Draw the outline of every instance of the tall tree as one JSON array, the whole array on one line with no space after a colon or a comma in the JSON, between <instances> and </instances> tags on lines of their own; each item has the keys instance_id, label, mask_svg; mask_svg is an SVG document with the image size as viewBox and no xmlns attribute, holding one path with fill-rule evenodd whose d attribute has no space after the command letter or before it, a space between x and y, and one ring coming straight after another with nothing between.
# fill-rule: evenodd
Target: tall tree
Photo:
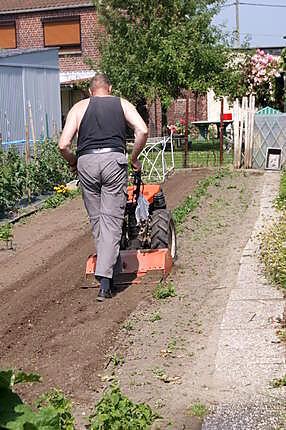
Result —
<instances>
[{"instance_id":1,"label":"tall tree","mask_svg":"<svg viewBox=\"0 0 286 430\"><path fill-rule=\"evenodd\" d=\"M198 92L202 92L212 87L220 92L224 91L225 83L223 76L226 72L229 54L223 36L212 23L213 17L224 0L94 0L95 6L101 21L105 28L106 32L101 45L101 58L98 66L109 75L118 92L136 103L143 98L153 100L158 96L166 107L172 99L177 97L180 89L191 89Z\"/></svg>"}]
</instances>

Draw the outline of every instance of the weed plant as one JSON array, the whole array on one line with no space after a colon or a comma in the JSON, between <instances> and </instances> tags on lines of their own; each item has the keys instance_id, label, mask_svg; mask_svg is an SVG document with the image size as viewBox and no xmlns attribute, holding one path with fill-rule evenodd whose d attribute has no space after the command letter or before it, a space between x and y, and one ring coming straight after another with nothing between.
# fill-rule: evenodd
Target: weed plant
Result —
<instances>
[{"instance_id":1,"label":"weed plant","mask_svg":"<svg viewBox=\"0 0 286 430\"><path fill-rule=\"evenodd\" d=\"M6 243L6 247L8 248L9 242L12 248L13 231L12 226L10 223L7 223L0 226L0 241L2 241Z\"/></svg>"},{"instance_id":2,"label":"weed plant","mask_svg":"<svg viewBox=\"0 0 286 430\"><path fill-rule=\"evenodd\" d=\"M135 430L133 429L142 430L147 430L151 425L159 416L153 412L151 408L146 404L143 403L139 404L134 403L122 394L118 385L113 385L105 394L101 400L97 404L93 413L89 418L90 430Z\"/></svg>"},{"instance_id":3,"label":"weed plant","mask_svg":"<svg viewBox=\"0 0 286 430\"><path fill-rule=\"evenodd\" d=\"M200 403L195 403L189 407L189 413L191 416L195 416L202 419L208 413L208 409L204 404Z\"/></svg>"},{"instance_id":4,"label":"weed plant","mask_svg":"<svg viewBox=\"0 0 286 430\"><path fill-rule=\"evenodd\" d=\"M153 297L157 299L158 300L165 299L171 297L175 297L176 295L176 291L174 286L172 282L167 282L169 283L159 283L156 287L153 292Z\"/></svg>"},{"instance_id":5,"label":"weed plant","mask_svg":"<svg viewBox=\"0 0 286 430\"><path fill-rule=\"evenodd\" d=\"M162 318L159 312L158 311L154 313L150 316L150 321L153 322L155 322L161 320Z\"/></svg>"},{"instance_id":6,"label":"weed plant","mask_svg":"<svg viewBox=\"0 0 286 430\"><path fill-rule=\"evenodd\" d=\"M43 395L37 400L33 406L23 402L21 398L14 390L15 384L24 383L41 382L40 376L32 373L28 374L24 372L16 372L12 369L4 370L0 370L0 397L1 401L0 410L0 430L75 430L75 419L72 414L72 406L71 401L67 399L61 391L57 390L53 390ZM134 403L121 393L119 386L114 383L106 392L101 399L96 405L94 411L88 418L89 423L86 428L90 430L148 430L156 418L160 418L148 405L143 403L139 404Z\"/></svg>"},{"instance_id":7,"label":"weed plant","mask_svg":"<svg viewBox=\"0 0 286 430\"><path fill-rule=\"evenodd\" d=\"M271 385L273 388L277 388L284 387L286 386L286 373L284 376L280 378L276 378L271 381Z\"/></svg>"}]
</instances>

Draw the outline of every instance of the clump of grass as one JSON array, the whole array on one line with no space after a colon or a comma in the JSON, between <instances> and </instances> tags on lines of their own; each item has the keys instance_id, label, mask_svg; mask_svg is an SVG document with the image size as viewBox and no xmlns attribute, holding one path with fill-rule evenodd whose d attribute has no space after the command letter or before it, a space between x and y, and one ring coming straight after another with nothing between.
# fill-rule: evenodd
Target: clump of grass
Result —
<instances>
[{"instance_id":1,"label":"clump of grass","mask_svg":"<svg viewBox=\"0 0 286 430\"><path fill-rule=\"evenodd\" d=\"M150 320L151 322L155 322L161 320L162 318L159 312L157 312L159 311L155 312L150 316Z\"/></svg>"},{"instance_id":2,"label":"clump of grass","mask_svg":"<svg viewBox=\"0 0 286 430\"><path fill-rule=\"evenodd\" d=\"M283 210L286 209L286 171L285 169L282 173L280 183L279 195L275 201L275 206L279 209Z\"/></svg>"},{"instance_id":3,"label":"clump of grass","mask_svg":"<svg viewBox=\"0 0 286 430\"><path fill-rule=\"evenodd\" d=\"M286 170L281 175L279 195L275 202L275 206L282 211L280 219L261 234L261 259L264 264L266 274L272 282L286 289Z\"/></svg>"},{"instance_id":4,"label":"clump of grass","mask_svg":"<svg viewBox=\"0 0 286 430\"><path fill-rule=\"evenodd\" d=\"M265 271L270 280L276 284L280 285L281 287L286 288L286 212L282 214L282 215L278 222L274 223L269 229L262 233L261 238L261 258L263 262L265 267Z\"/></svg>"},{"instance_id":5,"label":"clump of grass","mask_svg":"<svg viewBox=\"0 0 286 430\"><path fill-rule=\"evenodd\" d=\"M193 406L192 404L188 410L189 415L194 416L195 416L202 419L208 413L208 409L204 404L200 403L194 403Z\"/></svg>"},{"instance_id":6,"label":"clump of grass","mask_svg":"<svg viewBox=\"0 0 286 430\"><path fill-rule=\"evenodd\" d=\"M153 297L157 299L157 300L164 299L171 297L175 297L176 295L176 291L174 286L172 282L167 282L169 283L160 283L158 284L153 292Z\"/></svg>"},{"instance_id":7,"label":"clump of grass","mask_svg":"<svg viewBox=\"0 0 286 430\"><path fill-rule=\"evenodd\" d=\"M113 356L110 357L110 363L111 361L114 367L121 366L124 364L124 360L125 361L123 356L119 354L115 353L114 352Z\"/></svg>"},{"instance_id":8,"label":"clump of grass","mask_svg":"<svg viewBox=\"0 0 286 430\"><path fill-rule=\"evenodd\" d=\"M277 335L281 342L286 342L286 329L280 329L276 331L276 335Z\"/></svg>"},{"instance_id":9,"label":"clump of grass","mask_svg":"<svg viewBox=\"0 0 286 430\"><path fill-rule=\"evenodd\" d=\"M286 373L284 376L280 378L276 378L271 381L271 383L270 383L273 388L279 388L285 386L286 386Z\"/></svg>"},{"instance_id":10,"label":"clump of grass","mask_svg":"<svg viewBox=\"0 0 286 430\"><path fill-rule=\"evenodd\" d=\"M123 324L123 328L127 331L131 331L134 330L134 327L132 322L131 321L127 321Z\"/></svg>"}]
</instances>

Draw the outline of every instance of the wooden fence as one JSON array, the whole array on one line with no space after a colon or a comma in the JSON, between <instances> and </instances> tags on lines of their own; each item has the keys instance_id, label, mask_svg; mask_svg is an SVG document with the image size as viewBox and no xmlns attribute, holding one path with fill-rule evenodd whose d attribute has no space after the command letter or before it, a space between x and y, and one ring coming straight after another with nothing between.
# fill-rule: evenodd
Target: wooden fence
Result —
<instances>
[{"instance_id":1,"label":"wooden fence","mask_svg":"<svg viewBox=\"0 0 286 430\"><path fill-rule=\"evenodd\" d=\"M255 106L255 95L250 95L250 96L242 98L242 102L241 105L238 99L235 100L233 108L233 119L234 141L234 167L237 168L243 167L246 168L252 168L253 148L253 140L254 120L254 116L256 111Z\"/></svg>"}]
</instances>

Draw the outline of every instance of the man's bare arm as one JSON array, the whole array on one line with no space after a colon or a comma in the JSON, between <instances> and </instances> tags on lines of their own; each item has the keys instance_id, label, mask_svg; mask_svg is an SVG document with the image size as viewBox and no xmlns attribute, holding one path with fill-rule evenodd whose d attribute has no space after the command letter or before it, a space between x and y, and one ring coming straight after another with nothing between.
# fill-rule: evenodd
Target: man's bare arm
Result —
<instances>
[{"instance_id":1,"label":"man's bare arm","mask_svg":"<svg viewBox=\"0 0 286 430\"><path fill-rule=\"evenodd\" d=\"M66 122L64 128L58 145L62 155L64 157L71 167L76 167L77 159L75 155L71 150L72 140L75 135L77 131L77 118L76 109L72 108L69 112L67 116Z\"/></svg>"},{"instance_id":2,"label":"man's bare arm","mask_svg":"<svg viewBox=\"0 0 286 430\"><path fill-rule=\"evenodd\" d=\"M140 169L140 162L138 166L138 157L140 153L144 147L146 143L148 134L148 129L145 123L142 118L137 111L134 105L133 105L125 99L121 99L122 106L126 120L130 126L134 131L135 136L135 140L133 150L131 156L131 164L135 167Z\"/></svg>"}]
</instances>

